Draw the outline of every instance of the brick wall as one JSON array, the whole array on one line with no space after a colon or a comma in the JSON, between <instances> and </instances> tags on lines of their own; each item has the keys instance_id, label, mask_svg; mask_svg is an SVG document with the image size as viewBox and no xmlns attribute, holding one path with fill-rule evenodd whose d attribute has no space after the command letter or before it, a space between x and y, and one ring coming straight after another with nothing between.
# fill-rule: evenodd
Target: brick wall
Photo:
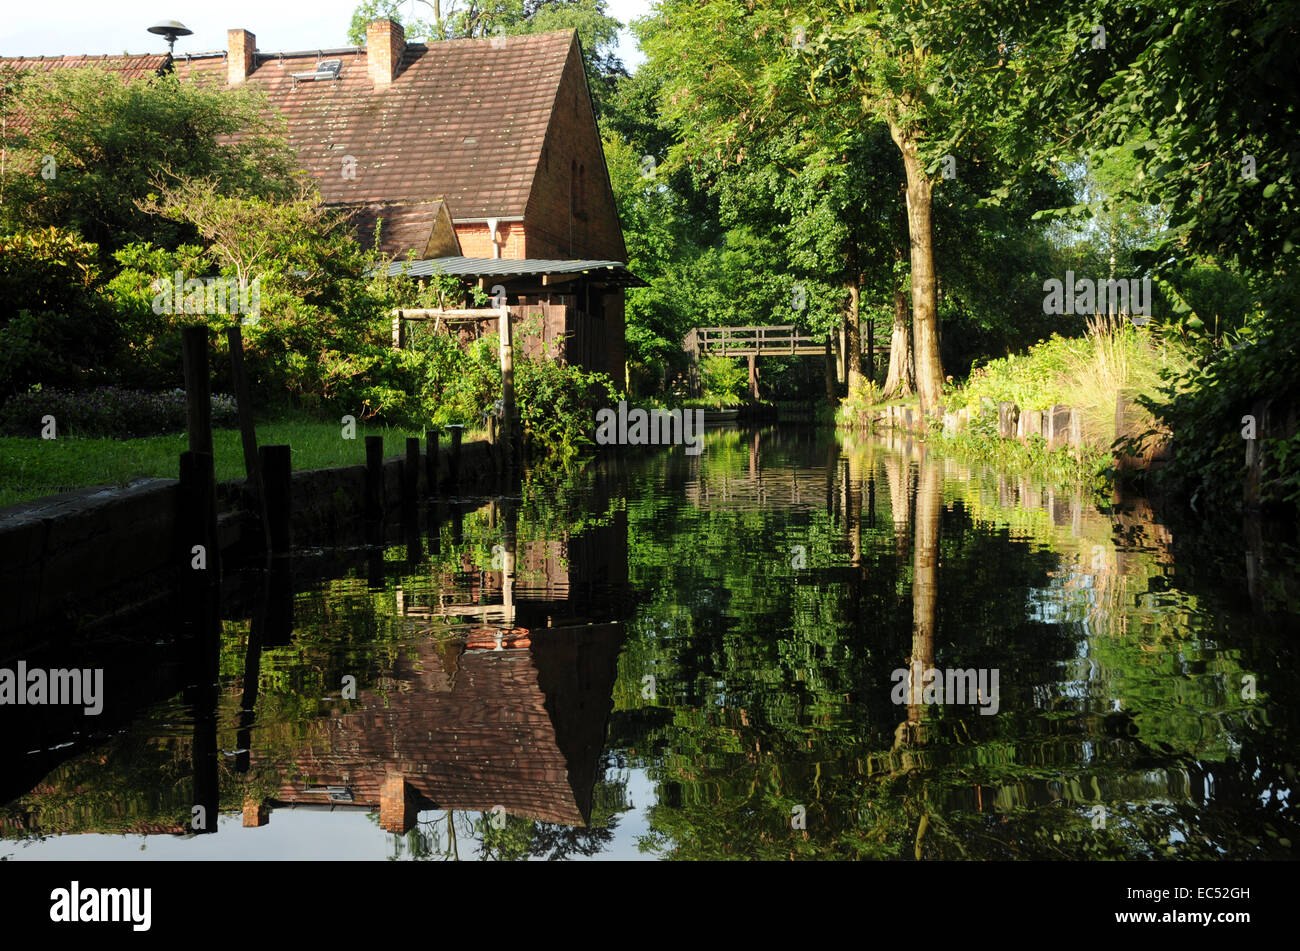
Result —
<instances>
[{"instance_id":1,"label":"brick wall","mask_svg":"<svg viewBox=\"0 0 1300 951\"><path fill-rule=\"evenodd\" d=\"M604 162L603 150L587 90L581 59L576 42L570 50L525 216L527 224L526 256L530 258L581 258L626 261L626 252L612 190ZM583 195L577 200L578 215L571 212L575 165L580 170Z\"/></svg>"},{"instance_id":2,"label":"brick wall","mask_svg":"<svg viewBox=\"0 0 1300 951\"><path fill-rule=\"evenodd\" d=\"M462 250L463 257L494 258L494 253L488 226L484 223L466 223L456 225L456 231ZM521 259L525 257L525 245L524 224L520 222L500 222L497 233L500 257L504 259Z\"/></svg>"}]
</instances>

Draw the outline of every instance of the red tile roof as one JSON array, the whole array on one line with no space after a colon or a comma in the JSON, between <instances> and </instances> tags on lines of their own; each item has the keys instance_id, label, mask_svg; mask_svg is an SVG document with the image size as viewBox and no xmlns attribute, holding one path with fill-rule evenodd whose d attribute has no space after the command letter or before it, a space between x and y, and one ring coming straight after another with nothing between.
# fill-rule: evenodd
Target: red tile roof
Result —
<instances>
[{"instance_id":1,"label":"red tile roof","mask_svg":"<svg viewBox=\"0 0 1300 951\"><path fill-rule=\"evenodd\" d=\"M11 70L21 70L27 72L48 72L60 69L91 67L120 74L124 79L132 79L165 73L171 62L170 54L124 54L120 55L76 55L29 57L0 57L0 72ZM27 118L20 114L12 114L6 117L8 127L12 130L27 130L30 124Z\"/></svg>"},{"instance_id":2,"label":"red tile roof","mask_svg":"<svg viewBox=\"0 0 1300 951\"><path fill-rule=\"evenodd\" d=\"M566 62L578 54L573 30L511 37L495 48L490 38L407 44L398 73L390 86L377 87L369 76L365 49L323 56L343 61L338 79L294 83L292 74L314 70L318 55L257 54L257 66L245 81L265 90L271 103L287 118L289 143L298 150L300 164L316 178L326 202L345 204L395 203L402 205L445 199L455 219L523 216ZM174 66L179 76L226 80L225 58L177 59ZM355 178L343 176L345 155L355 158ZM427 214L428 208L412 208L413 215ZM392 217L385 227L401 227Z\"/></svg>"},{"instance_id":3,"label":"red tile roof","mask_svg":"<svg viewBox=\"0 0 1300 951\"><path fill-rule=\"evenodd\" d=\"M29 57L0 57L0 68L8 67L26 70L47 71L63 68L93 67L104 70L119 72L131 78L163 73L170 61L170 54L124 54L120 55L76 55Z\"/></svg>"}]
</instances>

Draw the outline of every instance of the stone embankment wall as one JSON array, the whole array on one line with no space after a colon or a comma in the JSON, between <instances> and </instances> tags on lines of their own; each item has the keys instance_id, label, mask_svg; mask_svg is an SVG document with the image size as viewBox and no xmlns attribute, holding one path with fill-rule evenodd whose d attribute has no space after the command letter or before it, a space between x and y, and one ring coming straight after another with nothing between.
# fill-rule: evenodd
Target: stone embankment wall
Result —
<instances>
[{"instance_id":1,"label":"stone embankment wall","mask_svg":"<svg viewBox=\"0 0 1300 951\"><path fill-rule=\"evenodd\" d=\"M178 479L148 479L126 487L106 486L87 488L0 509L0 650L15 644L15 638L39 624L95 616L111 605L137 604L152 597L167 596L173 590L180 567L189 557L177 536L181 499ZM365 499L365 466L359 465L293 473L290 534L295 545L328 544L340 526L363 519ZM260 537L260 526L248 510L243 479L218 485L218 534L223 552ZM497 474L491 447L484 441L462 445L457 493L468 495L492 489ZM403 458L387 459L383 468L385 511L397 510L400 498ZM445 444L439 454L439 483L445 486L450 456Z\"/></svg>"}]
</instances>

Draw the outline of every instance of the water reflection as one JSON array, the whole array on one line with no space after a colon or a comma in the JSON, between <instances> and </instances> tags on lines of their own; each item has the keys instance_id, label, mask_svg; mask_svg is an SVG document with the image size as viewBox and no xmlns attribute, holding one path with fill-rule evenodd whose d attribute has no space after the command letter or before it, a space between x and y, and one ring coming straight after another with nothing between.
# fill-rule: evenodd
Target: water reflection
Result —
<instances>
[{"instance_id":1,"label":"water reflection","mask_svg":"<svg viewBox=\"0 0 1300 951\"><path fill-rule=\"evenodd\" d=\"M859 440L803 428L710 432L705 453L612 457L565 485L527 484L520 495L437 504L396 526L372 526L368 546L305 552L229 579L221 619L200 610L178 634L169 620L144 619L114 635L132 659L108 668L109 702L101 723L4 711L3 852L18 858L51 854L74 833L193 834L193 806L224 817L183 854L274 857L277 826L295 841L321 835L358 855L349 816L364 816L388 857L431 859L612 856L807 858L930 858L1291 857L1296 828L1289 805L1297 694L1284 674L1295 662L1294 549L1268 544L1257 527L1238 540L1158 523L1141 500L1104 504L1023 478L934 457L912 439ZM894 693L896 670L997 671L997 700ZM53 644L42 656L49 666L86 665L90 646Z\"/></svg>"}]
</instances>

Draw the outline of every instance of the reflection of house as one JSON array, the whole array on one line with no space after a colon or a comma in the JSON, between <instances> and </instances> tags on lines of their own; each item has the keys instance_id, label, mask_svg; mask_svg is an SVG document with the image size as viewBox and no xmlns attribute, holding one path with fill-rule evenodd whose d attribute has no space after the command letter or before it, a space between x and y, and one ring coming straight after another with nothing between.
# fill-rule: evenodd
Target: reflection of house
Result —
<instances>
[{"instance_id":1,"label":"reflection of house","mask_svg":"<svg viewBox=\"0 0 1300 951\"><path fill-rule=\"evenodd\" d=\"M481 619L481 623L510 628L520 625L527 628L593 621L600 622L626 616L633 596L628 581L627 518L623 509L610 513L608 524L589 527L562 540L532 540L501 552L501 570L477 569L469 552L463 555L458 573L449 572L436 579L436 602L397 589L398 611L406 617L457 617Z\"/></svg>"},{"instance_id":2,"label":"reflection of house","mask_svg":"<svg viewBox=\"0 0 1300 951\"><path fill-rule=\"evenodd\" d=\"M422 262L414 273L442 270L488 290L501 283L521 320L540 313L542 337L563 340L565 357L624 380L624 287L639 282L626 271L627 254L586 79L576 31L408 44L401 26L383 18L368 25L366 47L279 53L258 51L254 34L242 29L228 30L227 50L198 54L95 57L0 58L0 66L43 70L87 65L135 76L173 72L183 78L258 88L287 120L287 137L327 203L353 211L362 240L373 240L377 223L382 251Z\"/></svg>"},{"instance_id":3,"label":"reflection of house","mask_svg":"<svg viewBox=\"0 0 1300 951\"><path fill-rule=\"evenodd\" d=\"M262 825L270 819L267 806L298 805L379 808L382 827L398 834L411 828L419 811L427 809L490 811L499 805L506 813L565 825L585 825L589 818L622 639L621 626L612 624L535 630L528 650L463 651L455 642L425 643L384 689L362 690L351 711L316 722L308 745L297 750L293 764L261 762L286 774L295 773L269 804L251 803L245 811L245 825Z\"/></svg>"}]
</instances>

